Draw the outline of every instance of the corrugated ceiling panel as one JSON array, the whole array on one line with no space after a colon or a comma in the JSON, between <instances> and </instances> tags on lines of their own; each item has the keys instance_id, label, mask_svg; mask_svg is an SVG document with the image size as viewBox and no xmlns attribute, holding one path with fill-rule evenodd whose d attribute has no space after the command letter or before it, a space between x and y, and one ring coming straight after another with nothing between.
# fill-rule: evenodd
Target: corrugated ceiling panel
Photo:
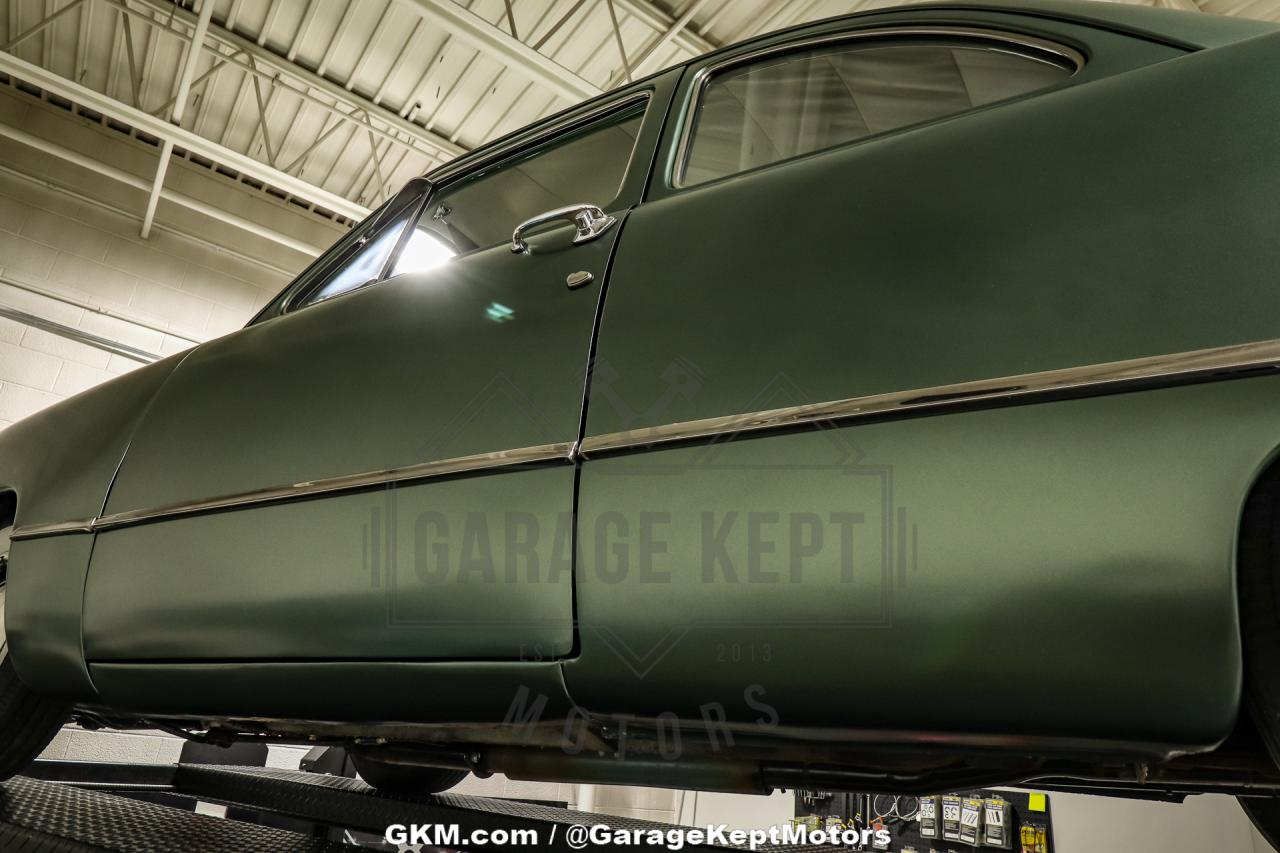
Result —
<instances>
[{"instance_id":1,"label":"corrugated ceiling panel","mask_svg":"<svg viewBox=\"0 0 1280 853\"><path fill-rule=\"evenodd\" d=\"M402 0L214 0L214 35L228 30L362 98L378 128L386 128L373 104L425 128L461 146L473 147L563 108L567 102L495 56L483 55ZM164 11L165 0L88 0L12 50L16 55L128 104L136 103L119 3L159 23L149 28L140 17L130 20L142 108L159 112L174 91L184 55L186 26ZM268 81L261 81L264 97L270 99L266 132L279 168L297 162L295 173L305 181L370 205L387 190L440 161L417 145L395 144L357 124L342 120L298 91L280 89L270 95ZM269 159L251 76L234 64L194 86L183 126L265 162ZM767 30L853 11L894 5L893 0L704 0L688 30L717 45L749 37ZM621 80L622 62L605 0L588 0L538 48L545 55L599 88ZM630 11L639 0L614 0L626 55L634 64L693 0L650 0L644 17ZM525 44L536 44L574 8L577 0L513 0L518 35ZM0 39L6 41L71 0L8 0L0 17ZM1280 21L1280 0L1198 0L1206 11ZM504 0L463 0L458 4L509 35ZM648 72L685 60L693 54L677 40L658 50L645 67ZM214 56L206 50L197 67L197 76L212 68ZM302 159L298 157L327 131L331 134ZM178 0L182 10L194 11L197 0ZM329 101L328 96L312 89L310 97ZM1167 0L1140 0L1149 5Z\"/></svg>"}]
</instances>

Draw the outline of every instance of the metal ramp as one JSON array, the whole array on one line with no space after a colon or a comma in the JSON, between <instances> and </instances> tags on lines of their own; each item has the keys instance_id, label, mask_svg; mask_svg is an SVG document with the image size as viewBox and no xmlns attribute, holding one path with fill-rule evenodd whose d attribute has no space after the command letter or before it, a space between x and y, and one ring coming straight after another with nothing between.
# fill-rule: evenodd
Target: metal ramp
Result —
<instances>
[{"instance_id":1,"label":"metal ramp","mask_svg":"<svg viewBox=\"0 0 1280 853\"><path fill-rule=\"evenodd\" d=\"M0 784L0 849L7 853L171 853L178 851L208 851L212 853L253 853L275 851L286 853L329 853L333 851L353 851L359 848L297 833L216 818L99 792L19 777Z\"/></svg>"},{"instance_id":2,"label":"metal ramp","mask_svg":"<svg viewBox=\"0 0 1280 853\"><path fill-rule=\"evenodd\" d=\"M0 850L4 853L223 853L323 853L371 849L351 842L353 836L374 841L392 824L457 824L465 838L472 831L536 829L540 849L574 851L585 848L568 842L568 827L607 824L615 829L668 830L667 824L571 811L554 807L493 798L446 794L409 798L380 793L356 779L295 771L235 766L179 765L132 765L89 762L41 761L29 772L38 778L19 777L0 784ZM219 803L244 814L261 815L275 826L197 814L189 809L195 801ZM832 848L762 847L775 853ZM610 846L608 850L667 850L665 846L630 847ZM731 847L685 845L687 851L735 849Z\"/></svg>"}]
</instances>

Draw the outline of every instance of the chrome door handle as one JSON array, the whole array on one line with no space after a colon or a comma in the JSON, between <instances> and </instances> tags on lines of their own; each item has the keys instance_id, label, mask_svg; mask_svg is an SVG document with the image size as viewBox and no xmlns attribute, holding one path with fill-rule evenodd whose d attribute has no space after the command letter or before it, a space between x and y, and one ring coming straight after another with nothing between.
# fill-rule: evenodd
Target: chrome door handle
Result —
<instances>
[{"instance_id":1,"label":"chrome door handle","mask_svg":"<svg viewBox=\"0 0 1280 853\"><path fill-rule=\"evenodd\" d=\"M594 204L575 204L541 213L519 224L514 231L510 248L513 253L530 253L530 248L522 236L525 232L540 225L559 220L569 220L576 224L577 232L572 241L575 245L590 241L599 237L618 221Z\"/></svg>"}]
</instances>

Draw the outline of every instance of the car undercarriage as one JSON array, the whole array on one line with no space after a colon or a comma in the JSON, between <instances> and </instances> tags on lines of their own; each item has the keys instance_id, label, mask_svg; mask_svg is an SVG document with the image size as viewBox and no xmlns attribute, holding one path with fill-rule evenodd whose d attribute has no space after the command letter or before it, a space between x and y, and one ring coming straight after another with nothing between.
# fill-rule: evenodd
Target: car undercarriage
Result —
<instances>
[{"instance_id":1,"label":"car undercarriage","mask_svg":"<svg viewBox=\"0 0 1280 853\"><path fill-rule=\"evenodd\" d=\"M1280 769L1269 758L1255 727L1246 716L1224 742L1197 752L1151 744L1118 746L1106 742L1014 736L979 736L777 728L765 737L753 727L719 722L713 729L702 722L681 724L633 718L577 715L566 720L517 725L351 724L254 719L120 716L102 708L78 708L74 720L85 729L154 729L204 744L262 743L340 746L388 764L467 771L483 778L498 772L515 779L595 784L641 784L684 789L758 794L777 789L872 792L921 796L951 789L1021 784L1111 796L1179 800L1188 794L1215 793L1243 796L1271 796L1280 791Z\"/></svg>"}]
</instances>

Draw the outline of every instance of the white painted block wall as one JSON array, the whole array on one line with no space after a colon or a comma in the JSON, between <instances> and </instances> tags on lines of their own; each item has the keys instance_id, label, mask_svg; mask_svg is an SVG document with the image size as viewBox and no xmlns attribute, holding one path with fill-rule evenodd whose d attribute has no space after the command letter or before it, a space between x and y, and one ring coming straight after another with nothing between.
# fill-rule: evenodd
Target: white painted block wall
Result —
<instances>
[{"instance_id":1,"label":"white painted block wall","mask_svg":"<svg viewBox=\"0 0 1280 853\"><path fill-rule=\"evenodd\" d=\"M306 255L162 201L156 227L146 241L138 235L146 194L16 142L0 138L0 305L162 356L239 328L311 259ZM0 429L59 400L135 367L141 363L7 318L0 318ZM88 151L114 166L149 178L155 167L157 150L9 89L0 88L0 120L75 150ZM327 245L344 231L338 225L177 159L171 164L168 182L182 184L183 191L254 221L316 245Z\"/></svg>"},{"instance_id":2,"label":"white painted block wall","mask_svg":"<svg viewBox=\"0 0 1280 853\"><path fill-rule=\"evenodd\" d=\"M1225 853L1272 853L1272 848L1253 827L1234 797L1215 795L1191 796L1181 803L1166 803L1071 794L1051 793L1050 798L1053 820L1055 853Z\"/></svg>"},{"instance_id":3,"label":"white painted block wall","mask_svg":"<svg viewBox=\"0 0 1280 853\"><path fill-rule=\"evenodd\" d=\"M166 232L155 232L148 242L137 237L137 224L129 218L70 197L14 174L0 172L0 305L163 356L238 328L290 279L285 273L244 260L218 248ZM0 427L144 363L0 316ZM79 306L93 306L112 313L101 313Z\"/></svg>"}]
</instances>

